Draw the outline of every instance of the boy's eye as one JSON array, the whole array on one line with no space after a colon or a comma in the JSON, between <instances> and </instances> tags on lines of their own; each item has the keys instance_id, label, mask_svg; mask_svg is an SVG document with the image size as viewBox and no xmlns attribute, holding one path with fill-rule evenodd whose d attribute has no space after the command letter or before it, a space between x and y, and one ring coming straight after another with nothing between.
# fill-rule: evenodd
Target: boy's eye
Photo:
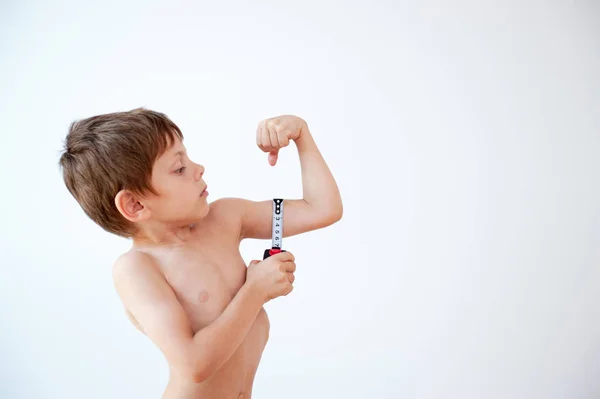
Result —
<instances>
[{"instance_id":1,"label":"boy's eye","mask_svg":"<svg viewBox=\"0 0 600 399\"><path fill-rule=\"evenodd\" d=\"M179 174L183 173L183 172L186 168L187 167L182 167L178 169L177 168L176 173Z\"/></svg>"}]
</instances>

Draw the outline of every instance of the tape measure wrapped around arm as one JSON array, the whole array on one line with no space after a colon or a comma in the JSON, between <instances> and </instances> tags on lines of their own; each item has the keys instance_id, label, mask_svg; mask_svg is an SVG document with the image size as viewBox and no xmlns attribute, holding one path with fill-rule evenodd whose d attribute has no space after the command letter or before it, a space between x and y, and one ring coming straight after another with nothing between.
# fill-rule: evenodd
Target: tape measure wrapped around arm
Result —
<instances>
[{"instance_id":1,"label":"tape measure wrapped around arm","mask_svg":"<svg viewBox=\"0 0 600 399\"><path fill-rule=\"evenodd\" d=\"M275 198L273 201L272 224L272 248L264 250L263 260L275 254L286 251L282 249L283 229L283 207L284 203L283 199L279 198Z\"/></svg>"}]
</instances>

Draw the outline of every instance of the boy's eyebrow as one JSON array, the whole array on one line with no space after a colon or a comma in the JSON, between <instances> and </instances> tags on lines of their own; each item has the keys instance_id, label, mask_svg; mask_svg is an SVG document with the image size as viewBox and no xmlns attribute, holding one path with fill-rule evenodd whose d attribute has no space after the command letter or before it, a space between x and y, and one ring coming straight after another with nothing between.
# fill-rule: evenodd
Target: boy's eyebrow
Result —
<instances>
[{"instance_id":1,"label":"boy's eyebrow","mask_svg":"<svg viewBox=\"0 0 600 399\"><path fill-rule=\"evenodd\" d=\"M173 157L175 158L179 158L177 157L181 156L185 155L185 150L180 150L176 152ZM171 167L170 165L169 168L174 166L177 160L177 159L171 162L170 163Z\"/></svg>"}]
</instances>

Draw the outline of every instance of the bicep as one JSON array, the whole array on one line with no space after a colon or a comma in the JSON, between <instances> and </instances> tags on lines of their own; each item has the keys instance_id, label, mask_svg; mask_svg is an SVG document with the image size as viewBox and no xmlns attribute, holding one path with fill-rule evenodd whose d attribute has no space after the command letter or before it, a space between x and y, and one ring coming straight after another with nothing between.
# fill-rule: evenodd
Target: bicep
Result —
<instances>
[{"instance_id":1,"label":"bicep","mask_svg":"<svg viewBox=\"0 0 600 399\"><path fill-rule=\"evenodd\" d=\"M172 289L158 269L145 254L136 254L134 259L125 260L115 265L113 276L116 290L125 308L135 319L141 329L154 344L158 346L170 364L178 368L186 368L191 366L188 349L193 339L193 333L187 316L183 308L177 299Z\"/></svg>"},{"instance_id":2,"label":"bicep","mask_svg":"<svg viewBox=\"0 0 600 399\"><path fill-rule=\"evenodd\" d=\"M241 222L241 239L248 238L267 239L272 237L273 210L273 200L255 201L244 199L238 199L238 205ZM314 209L303 199L284 199L283 204L283 226L282 237L288 237L300 234L327 226L325 215L321 215L318 210Z\"/></svg>"}]
</instances>

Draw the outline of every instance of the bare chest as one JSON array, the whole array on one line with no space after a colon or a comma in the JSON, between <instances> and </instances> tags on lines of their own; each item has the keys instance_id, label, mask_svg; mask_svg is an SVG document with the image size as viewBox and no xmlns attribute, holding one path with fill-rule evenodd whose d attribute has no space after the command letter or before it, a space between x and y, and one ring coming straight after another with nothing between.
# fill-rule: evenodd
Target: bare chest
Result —
<instances>
[{"instance_id":1,"label":"bare chest","mask_svg":"<svg viewBox=\"0 0 600 399\"><path fill-rule=\"evenodd\" d=\"M179 251L161 262L161 268L167 280L189 318L195 332L214 321L223 311L235 296L245 282L246 276L246 266L237 246L227 246L217 243L205 242L194 247Z\"/></svg>"}]
</instances>

